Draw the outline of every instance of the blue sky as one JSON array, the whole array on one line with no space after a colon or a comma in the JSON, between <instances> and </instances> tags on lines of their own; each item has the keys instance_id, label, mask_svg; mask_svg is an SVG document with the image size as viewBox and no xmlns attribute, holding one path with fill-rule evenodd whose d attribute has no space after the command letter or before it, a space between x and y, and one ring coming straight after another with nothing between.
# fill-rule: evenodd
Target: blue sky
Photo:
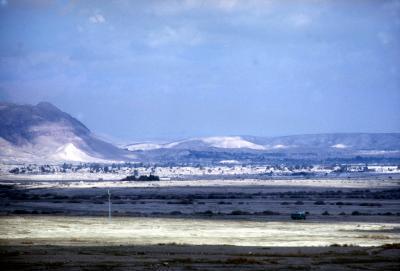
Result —
<instances>
[{"instance_id":1,"label":"blue sky","mask_svg":"<svg viewBox=\"0 0 400 271\"><path fill-rule=\"evenodd\" d=\"M44 1L0 0L0 100L34 104L40 101L48 101L81 120L95 133L115 141L129 141L147 139L170 139L214 135L251 135L268 136L292 134L338 132L400 132L400 1L331 1L325 0L293 1L230 0L144 1Z\"/></svg>"}]
</instances>

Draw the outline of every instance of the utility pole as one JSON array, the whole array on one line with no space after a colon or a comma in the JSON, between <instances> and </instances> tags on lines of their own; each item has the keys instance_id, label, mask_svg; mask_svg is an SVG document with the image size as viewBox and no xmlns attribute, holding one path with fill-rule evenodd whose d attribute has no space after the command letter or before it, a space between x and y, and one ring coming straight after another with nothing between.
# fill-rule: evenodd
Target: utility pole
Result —
<instances>
[{"instance_id":1,"label":"utility pole","mask_svg":"<svg viewBox=\"0 0 400 271\"><path fill-rule=\"evenodd\" d=\"M111 222L111 194L109 188L108 191L108 200L109 214L109 222Z\"/></svg>"}]
</instances>

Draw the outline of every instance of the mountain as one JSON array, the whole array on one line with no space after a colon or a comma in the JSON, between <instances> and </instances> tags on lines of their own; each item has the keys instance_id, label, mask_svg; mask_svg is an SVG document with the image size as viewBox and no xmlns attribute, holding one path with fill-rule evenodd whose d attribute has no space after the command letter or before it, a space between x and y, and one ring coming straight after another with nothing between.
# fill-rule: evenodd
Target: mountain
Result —
<instances>
[{"instance_id":1,"label":"mountain","mask_svg":"<svg viewBox=\"0 0 400 271\"><path fill-rule=\"evenodd\" d=\"M9 103L0 103L0 159L5 162L58 162L62 161L79 162L103 162L129 160L135 157L128 151L120 149L98 138L82 123L68 114L60 110L52 104L45 102L41 102L35 106L31 105L20 105Z\"/></svg>"},{"instance_id":2,"label":"mountain","mask_svg":"<svg viewBox=\"0 0 400 271\"><path fill-rule=\"evenodd\" d=\"M216 149L242 149L263 151L294 150L299 150L322 149L334 151L335 150L365 150L396 151L400 150L400 133L340 133L335 134L317 134L299 135L275 137L230 136L194 138L162 144L150 142L139 143L131 144L124 147L128 150L133 151L141 150L145 151L157 149L191 149L195 150Z\"/></svg>"},{"instance_id":3,"label":"mountain","mask_svg":"<svg viewBox=\"0 0 400 271\"><path fill-rule=\"evenodd\" d=\"M323 149L359 150L386 150L384 151L400 150L400 133L333 133L329 134L315 134L297 135L265 138L259 137L247 137L247 139L270 148L277 147L285 148Z\"/></svg>"},{"instance_id":4,"label":"mountain","mask_svg":"<svg viewBox=\"0 0 400 271\"><path fill-rule=\"evenodd\" d=\"M336 159L350 159L374 161L382 161L382 159L400 159L400 133L338 133L334 134L316 134L275 137L233 136L210 137L192 138L168 143L146 142L131 144L124 148L137 154L142 161L164 163L215 163L228 160L244 163L266 163L285 162L294 160L301 161L322 161Z\"/></svg>"},{"instance_id":5,"label":"mountain","mask_svg":"<svg viewBox=\"0 0 400 271\"><path fill-rule=\"evenodd\" d=\"M144 150L165 149L183 149L202 150L211 148L230 149L240 149L261 150L265 150L265 147L254 143L243 138L238 136L225 136L223 137L213 137L193 138L174 142L161 144L157 143L147 142L142 143L132 144L125 146L126 149L131 151Z\"/></svg>"},{"instance_id":6,"label":"mountain","mask_svg":"<svg viewBox=\"0 0 400 271\"><path fill-rule=\"evenodd\" d=\"M135 161L147 163L168 164L216 164L226 161L251 164L258 163L288 163L292 161L296 163L330 161L340 159L352 159L357 162L363 161L374 162L391 161L400 162L400 133L363 133L319 134L273 137L232 136L197 137L171 142L140 142L119 148L98 138L81 122L49 103L43 102L36 105L20 105L9 103L0 103L0 162L42 163L61 162L98 162Z\"/></svg>"}]
</instances>

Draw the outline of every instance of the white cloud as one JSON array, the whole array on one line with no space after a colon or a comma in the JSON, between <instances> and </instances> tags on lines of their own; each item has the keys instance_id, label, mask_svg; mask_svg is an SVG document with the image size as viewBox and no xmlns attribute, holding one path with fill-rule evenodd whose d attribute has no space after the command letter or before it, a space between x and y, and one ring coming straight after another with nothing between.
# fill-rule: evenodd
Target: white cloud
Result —
<instances>
[{"instance_id":1,"label":"white cloud","mask_svg":"<svg viewBox=\"0 0 400 271\"><path fill-rule=\"evenodd\" d=\"M78 32L82 33L83 31L84 33L84 28L80 25L78 25L77 28Z\"/></svg>"},{"instance_id":2,"label":"white cloud","mask_svg":"<svg viewBox=\"0 0 400 271\"><path fill-rule=\"evenodd\" d=\"M1 6L4 7L8 5L8 1L6 0L1 0L0 3Z\"/></svg>"},{"instance_id":3,"label":"white cloud","mask_svg":"<svg viewBox=\"0 0 400 271\"><path fill-rule=\"evenodd\" d=\"M348 146L344 144L339 143L339 144L332 145L331 148L342 149L348 148Z\"/></svg>"},{"instance_id":4,"label":"white cloud","mask_svg":"<svg viewBox=\"0 0 400 271\"><path fill-rule=\"evenodd\" d=\"M196 30L192 28L186 27L174 28L169 26L165 26L160 30L151 32L148 36L148 45L152 47L157 47L165 45L175 44L188 45L193 46L202 43L203 39L200 33Z\"/></svg>"},{"instance_id":5,"label":"white cloud","mask_svg":"<svg viewBox=\"0 0 400 271\"><path fill-rule=\"evenodd\" d=\"M175 0L177 1L161 1L151 8L156 13L161 15L164 14L174 14L190 10L197 9L205 9L222 11L223 12L240 11L244 10L249 11L253 11L258 13L261 11L269 10L269 8L274 1L268 0L204 0L186 0L182 1Z\"/></svg>"},{"instance_id":6,"label":"white cloud","mask_svg":"<svg viewBox=\"0 0 400 271\"><path fill-rule=\"evenodd\" d=\"M310 16L303 13L298 13L300 14L295 14L289 17L289 21L293 26L301 28L307 26L312 23L312 19Z\"/></svg>"},{"instance_id":7,"label":"white cloud","mask_svg":"<svg viewBox=\"0 0 400 271\"><path fill-rule=\"evenodd\" d=\"M103 15L99 13L97 13L94 15L89 17L89 21L96 24L100 24L105 22L106 21Z\"/></svg>"},{"instance_id":8,"label":"white cloud","mask_svg":"<svg viewBox=\"0 0 400 271\"><path fill-rule=\"evenodd\" d=\"M389 44L392 40L392 36L390 34L383 32L379 32L377 35L378 38L380 42L384 45L385 45Z\"/></svg>"},{"instance_id":9,"label":"white cloud","mask_svg":"<svg viewBox=\"0 0 400 271\"><path fill-rule=\"evenodd\" d=\"M219 9L220 7L220 9L228 11L233 9L233 8L237 7L238 1L236 0L219 0L221 1L216 1L218 6Z\"/></svg>"}]
</instances>

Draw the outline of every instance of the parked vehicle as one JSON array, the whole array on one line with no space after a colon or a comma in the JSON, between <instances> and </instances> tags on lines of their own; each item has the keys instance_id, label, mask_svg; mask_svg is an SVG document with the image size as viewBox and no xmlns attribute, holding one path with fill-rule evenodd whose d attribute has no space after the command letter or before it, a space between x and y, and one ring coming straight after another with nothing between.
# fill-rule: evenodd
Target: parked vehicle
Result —
<instances>
[{"instance_id":1,"label":"parked vehicle","mask_svg":"<svg viewBox=\"0 0 400 271\"><path fill-rule=\"evenodd\" d=\"M291 215L291 219L296 220L305 220L306 218L306 212L302 211L300 212L292 213Z\"/></svg>"}]
</instances>

